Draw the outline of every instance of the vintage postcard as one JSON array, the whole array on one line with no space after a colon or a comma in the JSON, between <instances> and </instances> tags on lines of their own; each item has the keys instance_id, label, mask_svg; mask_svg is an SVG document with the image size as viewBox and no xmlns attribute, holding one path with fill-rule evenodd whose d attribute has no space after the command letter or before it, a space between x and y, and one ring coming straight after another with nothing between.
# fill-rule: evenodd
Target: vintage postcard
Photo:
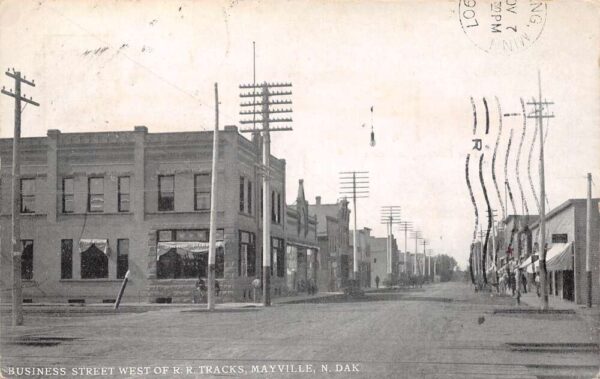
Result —
<instances>
[{"instance_id":1,"label":"vintage postcard","mask_svg":"<svg viewBox=\"0 0 600 379\"><path fill-rule=\"evenodd\" d=\"M273 378L591 378L599 375L600 267L600 2L589 0L215 0L0 0L0 378L197 378L212 377Z\"/></svg>"}]
</instances>

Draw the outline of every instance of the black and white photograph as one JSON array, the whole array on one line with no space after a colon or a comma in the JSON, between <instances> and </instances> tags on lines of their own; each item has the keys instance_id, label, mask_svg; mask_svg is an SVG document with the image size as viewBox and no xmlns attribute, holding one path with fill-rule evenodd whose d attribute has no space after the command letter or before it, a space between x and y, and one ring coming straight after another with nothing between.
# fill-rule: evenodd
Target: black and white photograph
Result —
<instances>
[{"instance_id":1,"label":"black and white photograph","mask_svg":"<svg viewBox=\"0 0 600 379\"><path fill-rule=\"evenodd\" d=\"M491 378L571 379L600 377L600 0L0 0L0 378L413 378L468 379Z\"/></svg>"}]
</instances>

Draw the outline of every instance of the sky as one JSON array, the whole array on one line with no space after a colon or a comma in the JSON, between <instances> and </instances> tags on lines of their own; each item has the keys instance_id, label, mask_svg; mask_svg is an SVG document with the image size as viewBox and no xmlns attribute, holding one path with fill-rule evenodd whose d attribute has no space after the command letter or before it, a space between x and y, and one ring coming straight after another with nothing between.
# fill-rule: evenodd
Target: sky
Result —
<instances>
[{"instance_id":1,"label":"sky","mask_svg":"<svg viewBox=\"0 0 600 379\"><path fill-rule=\"evenodd\" d=\"M492 183L491 160L498 134L498 103L504 113L520 114L504 118L497 156L496 175L504 196L504 163L510 129L514 130L507 171L518 213L524 212L524 198L532 215L538 212L528 179L528 156L535 128L534 119L528 119L521 154L517 154L523 130L520 98L528 102L538 94L538 69L544 97L553 102L545 145L545 167L548 210L568 199L586 197L586 173L600 179L600 4L589 1L548 1L543 26L529 47L510 53L485 51L480 44L491 34L485 28L474 34L459 21L465 10L457 1L152 1L27 1L5 0L0 3L0 68L17 68L37 85L23 90L41 104L39 108L27 106L23 113L23 136L44 136L47 129L75 132L131 130L137 125L146 125L150 132L210 130L214 127L214 83L219 83L220 125L239 125L239 84L253 82L253 40L256 44L256 81L292 82L293 131L272 134L272 154L286 160L288 204L295 199L299 179L304 179L306 197L313 203L316 195L329 203L337 200L339 171L370 171L370 198L357 200L358 227L370 227L376 236L384 236L387 228L380 224L380 207L390 205L402 206L402 220L411 221L429 242L433 252L451 255L465 268L475 223L474 210L465 180L465 159L471 152L470 177L480 218L486 213L485 197L479 183L478 162L481 152L473 150L473 99L478 115L477 138L483 138L483 175L491 208L502 211ZM12 137L13 103L9 97L0 95L0 138ZM535 144L529 170L539 196L538 148ZM489 135L484 134L484 96L490 113ZM370 147L371 106L376 145ZM400 249L404 249L404 234L395 229ZM2 76L1 85L13 88L11 78ZM490 15L478 10L482 25ZM523 186L523 198L518 188L517 171ZM521 8L519 22L529 13ZM414 250L414 240L408 240L408 249ZM511 16L504 12L507 25Z\"/></svg>"}]
</instances>

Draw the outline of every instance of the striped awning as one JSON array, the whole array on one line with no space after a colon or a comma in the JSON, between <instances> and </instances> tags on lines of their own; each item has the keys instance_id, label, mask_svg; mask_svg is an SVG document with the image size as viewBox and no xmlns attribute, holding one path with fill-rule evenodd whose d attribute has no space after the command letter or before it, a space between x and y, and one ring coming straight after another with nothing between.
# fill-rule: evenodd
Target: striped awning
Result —
<instances>
[{"instance_id":1,"label":"striped awning","mask_svg":"<svg viewBox=\"0 0 600 379\"><path fill-rule=\"evenodd\" d=\"M573 261L571 252L572 242L567 243L555 243L550 250L548 250L546 258L546 265L547 271L556 271L573 270Z\"/></svg>"},{"instance_id":2,"label":"striped awning","mask_svg":"<svg viewBox=\"0 0 600 379\"><path fill-rule=\"evenodd\" d=\"M95 246L98 250L102 251L105 255L109 255L109 250L110 252L109 246L108 239L81 239L79 242L79 248L81 253L85 252L93 246Z\"/></svg>"},{"instance_id":3,"label":"striped awning","mask_svg":"<svg viewBox=\"0 0 600 379\"><path fill-rule=\"evenodd\" d=\"M176 252L184 255L188 253L208 253L209 249L209 242L179 241L173 242L159 242L157 245L157 261L163 255L173 249L176 249ZM224 241L216 241L216 248L224 247Z\"/></svg>"},{"instance_id":4,"label":"striped awning","mask_svg":"<svg viewBox=\"0 0 600 379\"><path fill-rule=\"evenodd\" d=\"M525 269L530 273L534 273L534 265L535 267L535 271L539 270L538 269L538 265L535 263L539 260L537 254L535 254L530 256L521 263L520 268L521 269Z\"/></svg>"}]
</instances>

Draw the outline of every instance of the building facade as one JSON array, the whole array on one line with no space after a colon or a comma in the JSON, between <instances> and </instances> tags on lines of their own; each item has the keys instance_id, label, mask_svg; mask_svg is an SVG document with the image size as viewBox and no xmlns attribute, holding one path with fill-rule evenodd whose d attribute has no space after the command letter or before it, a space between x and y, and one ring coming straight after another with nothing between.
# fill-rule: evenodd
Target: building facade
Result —
<instances>
[{"instance_id":1,"label":"building facade","mask_svg":"<svg viewBox=\"0 0 600 379\"><path fill-rule=\"evenodd\" d=\"M546 236L545 240L546 248L546 261L550 291L550 295L573 301L579 304L585 304L588 300L586 266L586 233L587 199L570 199L552 210L546 216ZM600 238L600 224L599 199L592 199L591 226L590 232L591 248L590 254L592 277L592 296L593 304L600 304L599 270ZM535 254L539 254L539 219L531 227L533 238L533 250ZM538 271L537 262L533 262L534 270Z\"/></svg>"},{"instance_id":2,"label":"building facade","mask_svg":"<svg viewBox=\"0 0 600 379\"><path fill-rule=\"evenodd\" d=\"M352 253L349 246L349 218L350 212L348 208L348 201L344 199L332 204L322 204L319 195L316 199L316 204L308 206L310 213L315 215L317 219L317 238L319 246L320 256L320 264L318 268L317 278L319 291L338 291L347 286L351 274L353 270Z\"/></svg>"},{"instance_id":3,"label":"building facade","mask_svg":"<svg viewBox=\"0 0 600 379\"><path fill-rule=\"evenodd\" d=\"M299 182L297 198L295 203L286 207L286 265L287 287L289 292L294 293L311 292L311 286L317 286L319 270L322 258L317 239L317 221L316 217L309 214L309 207L308 202L305 198L304 187L304 182L301 178Z\"/></svg>"},{"instance_id":4,"label":"building facade","mask_svg":"<svg viewBox=\"0 0 600 379\"><path fill-rule=\"evenodd\" d=\"M50 129L45 137L21 139L21 221L23 297L28 301L113 302L125 273L131 271L123 301L138 302L190 302L196 281L207 276L213 132L149 133L146 127L135 127L134 132L64 133ZM216 270L220 301L250 300L252 279L261 276L262 263L262 188L259 167L261 156L258 137L252 141L243 137L234 126L227 126L219 135L217 210L217 241ZM287 291L285 260L285 160L271 157L271 210L267 216L271 218L272 289L274 297ZM1 168L0 172L1 280L3 299L9 297L11 258L11 191L12 139L2 139L0 143Z\"/></svg>"},{"instance_id":5,"label":"building facade","mask_svg":"<svg viewBox=\"0 0 600 379\"><path fill-rule=\"evenodd\" d=\"M357 255L359 278L361 287L370 287L371 283L371 254L370 241L371 237L370 234L372 229L365 227L357 230ZM349 235L349 249L353 259L354 233L352 229Z\"/></svg>"},{"instance_id":6,"label":"building facade","mask_svg":"<svg viewBox=\"0 0 600 379\"><path fill-rule=\"evenodd\" d=\"M379 286L382 286L384 281L388 278L388 267L391 263L391 279L394 284L398 278L399 266L399 257L396 239L392 235L392 245L391 262L388 262L388 237L376 237L370 236L371 262L371 287L376 287L376 279L379 278Z\"/></svg>"}]
</instances>

